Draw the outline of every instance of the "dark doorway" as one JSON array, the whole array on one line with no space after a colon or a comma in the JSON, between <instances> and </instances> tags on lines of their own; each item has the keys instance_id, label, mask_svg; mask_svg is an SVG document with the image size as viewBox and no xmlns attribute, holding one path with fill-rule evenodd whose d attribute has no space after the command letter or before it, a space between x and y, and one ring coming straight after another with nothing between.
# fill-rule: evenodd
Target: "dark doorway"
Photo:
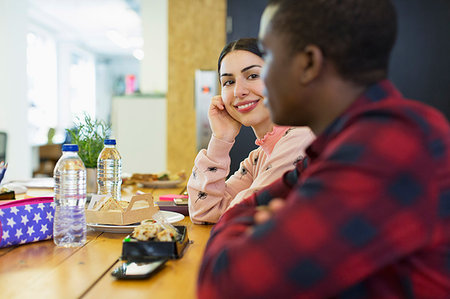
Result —
<instances>
[{"instance_id":1,"label":"dark doorway","mask_svg":"<svg viewBox=\"0 0 450 299\"><path fill-rule=\"evenodd\" d=\"M248 0L244 1L240 0L228 0L227 5L227 42L246 37L257 37L258 35L260 17L266 6L268 1L266 0ZM236 137L235 144L230 152L231 161L230 170L230 174L232 174L239 169L239 163L248 156L249 152L257 148L254 142L255 142L256 137L251 128L243 126L238 136Z\"/></svg>"},{"instance_id":2,"label":"dark doorway","mask_svg":"<svg viewBox=\"0 0 450 299\"><path fill-rule=\"evenodd\" d=\"M430 1L418 0L392 0L396 7L399 19L399 29L397 41L392 53L390 67L389 77L402 93L407 97L421 101L437 108L450 120L450 0L434 0ZM260 17L268 1L264 0L228 0L228 6L227 10L229 26L227 32L227 40L231 41L243 37L257 37ZM249 152L256 147L254 143L255 138L251 128L243 128L237 138L236 143L231 152L231 173L238 169L240 161L246 158Z\"/></svg>"}]
</instances>

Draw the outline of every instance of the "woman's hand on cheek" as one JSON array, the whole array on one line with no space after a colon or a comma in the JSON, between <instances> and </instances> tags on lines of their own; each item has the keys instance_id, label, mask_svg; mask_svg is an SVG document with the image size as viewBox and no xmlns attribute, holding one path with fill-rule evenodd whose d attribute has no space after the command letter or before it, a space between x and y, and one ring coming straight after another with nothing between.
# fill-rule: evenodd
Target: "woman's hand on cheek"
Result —
<instances>
[{"instance_id":1,"label":"woman's hand on cheek","mask_svg":"<svg viewBox=\"0 0 450 299\"><path fill-rule=\"evenodd\" d=\"M241 126L241 124L230 116L226 109L221 96L219 95L212 98L208 113L209 120L213 135L217 138L229 142L233 142L235 138L238 134Z\"/></svg>"}]
</instances>

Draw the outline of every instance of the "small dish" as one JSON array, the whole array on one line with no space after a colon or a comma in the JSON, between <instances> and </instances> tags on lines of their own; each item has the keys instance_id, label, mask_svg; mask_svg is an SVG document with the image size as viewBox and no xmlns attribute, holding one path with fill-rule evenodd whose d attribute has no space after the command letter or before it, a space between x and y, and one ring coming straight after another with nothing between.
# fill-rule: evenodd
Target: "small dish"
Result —
<instances>
[{"instance_id":1,"label":"small dish","mask_svg":"<svg viewBox=\"0 0 450 299\"><path fill-rule=\"evenodd\" d=\"M127 234L133 232L134 228L138 226L140 224L120 225L99 224L96 224L88 223L87 226L97 231L105 232L110 233L122 233Z\"/></svg>"},{"instance_id":2,"label":"small dish","mask_svg":"<svg viewBox=\"0 0 450 299\"><path fill-rule=\"evenodd\" d=\"M116 225L106 224L88 223L87 226L97 231L112 233L129 233L133 232L134 228L138 226L140 224L138 223L127 225ZM183 220L185 216L179 213L170 211L159 211L159 213L161 213L168 223L174 223Z\"/></svg>"},{"instance_id":3,"label":"small dish","mask_svg":"<svg viewBox=\"0 0 450 299\"><path fill-rule=\"evenodd\" d=\"M14 191L16 195L19 194L24 194L26 193L28 189L23 185L15 183L6 183L1 185L0 184L0 189L3 187L11 191Z\"/></svg>"},{"instance_id":4,"label":"small dish","mask_svg":"<svg viewBox=\"0 0 450 299\"><path fill-rule=\"evenodd\" d=\"M45 177L41 178L32 178L28 180L23 180L13 181L13 183L17 183L28 188L34 188L45 189L43 188L53 189L55 185L55 181L52 177L50 178Z\"/></svg>"}]
</instances>

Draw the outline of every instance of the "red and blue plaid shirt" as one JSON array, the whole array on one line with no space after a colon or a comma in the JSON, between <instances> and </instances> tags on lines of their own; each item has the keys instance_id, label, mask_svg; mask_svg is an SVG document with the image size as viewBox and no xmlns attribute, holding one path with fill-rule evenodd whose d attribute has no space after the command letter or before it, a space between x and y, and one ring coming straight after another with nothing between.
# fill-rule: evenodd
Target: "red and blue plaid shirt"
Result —
<instances>
[{"instance_id":1,"label":"red and blue plaid shirt","mask_svg":"<svg viewBox=\"0 0 450 299\"><path fill-rule=\"evenodd\" d=\"M450 128L447 120L436 110L418 102L404 99L389 81L385 80L371 87L358 99L321 135L307 148L307 158L298 164L297 169L287 173L279 180L226 212L213 229L205 251L198 282L198 294L200 298L378 298L450 298ZM255 225L252 219L258 205L266 205L273 198L284 198L286 205L266 223Z\"/></svg>"}]
</instances>

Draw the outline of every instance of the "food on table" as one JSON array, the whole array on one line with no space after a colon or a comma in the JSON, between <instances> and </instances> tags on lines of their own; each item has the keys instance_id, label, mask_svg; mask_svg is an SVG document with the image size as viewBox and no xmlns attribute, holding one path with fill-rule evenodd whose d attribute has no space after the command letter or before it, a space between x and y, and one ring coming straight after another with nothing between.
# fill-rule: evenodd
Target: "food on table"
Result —
<instances>
[{"instance_id":1,"label":"food on table","mask_svg":"<svg viewBox=\"0 0 450 299\"><path fill-rule=\"evenodd\" d=\"M140 173L136 173L132 174L132 176L128 178L123 178L123 185L129 185L139 183L145 183L161 181L181 181L185 180L186 176L185 172L183 171L173 175L168 172L158 173L159 174L154 173L144 174Z\"/></svg>"},{"instance_id":2,"label":"food on table","mask_svg":"<svg viewBox=\"0 0 450 299\"><path fill-rule=\"evenodd\" d=\"M131 176L130 180L139 181L153 181L158 180L158 175L156 174L144 174L136 173Z\"/></svg>"},{"instance_id":3,"label":"food on table","mask_svg":"<svg viewBox=\"0 0 450 299\"><path fill-rule=\"evenodd\" d=\"M95 204L97 205L93 208L97 208L99 211L116 210L124 210L128 207L129 203L128 201L120 200L119 201L111 197L106 200L107 201L103 201ZM99 205L102 205L101 206L98 209L98 204Z\"/></svg>"},{"instance_id":4,"label":"food on table","mask_svg":"<svg viewBox=\"0 0 450 299\"><path fill-rule=\"evenodd\" d=\"M14 191L9 189L5 187L0 187L0 200L5 200L14 199L15 197L15 193Z\"/></svg>"},{"instance_id":5,"label":"food on table","mask_svg":"<svg viewBox=\"0 0 450 299\"><path fill-rule=\"evenodd\" d=\"M164 225L154 220L143 220L140 225L135 228L132 234L132 237L140 241L157 241L168 242L175 241L179 235L176 229L170 226Z\"/></svg>"},{"instance_id":6,"label":"food on table","mask_svg":"<svg viewBox=\"0 0 450 299\"><path fill-rule=\"evenodd\" d=\"M170 174L164 173L160 175L159 175L157 179L157 180L164 181L170 180L169 175Z\"/></svg>"}]
</instances>

